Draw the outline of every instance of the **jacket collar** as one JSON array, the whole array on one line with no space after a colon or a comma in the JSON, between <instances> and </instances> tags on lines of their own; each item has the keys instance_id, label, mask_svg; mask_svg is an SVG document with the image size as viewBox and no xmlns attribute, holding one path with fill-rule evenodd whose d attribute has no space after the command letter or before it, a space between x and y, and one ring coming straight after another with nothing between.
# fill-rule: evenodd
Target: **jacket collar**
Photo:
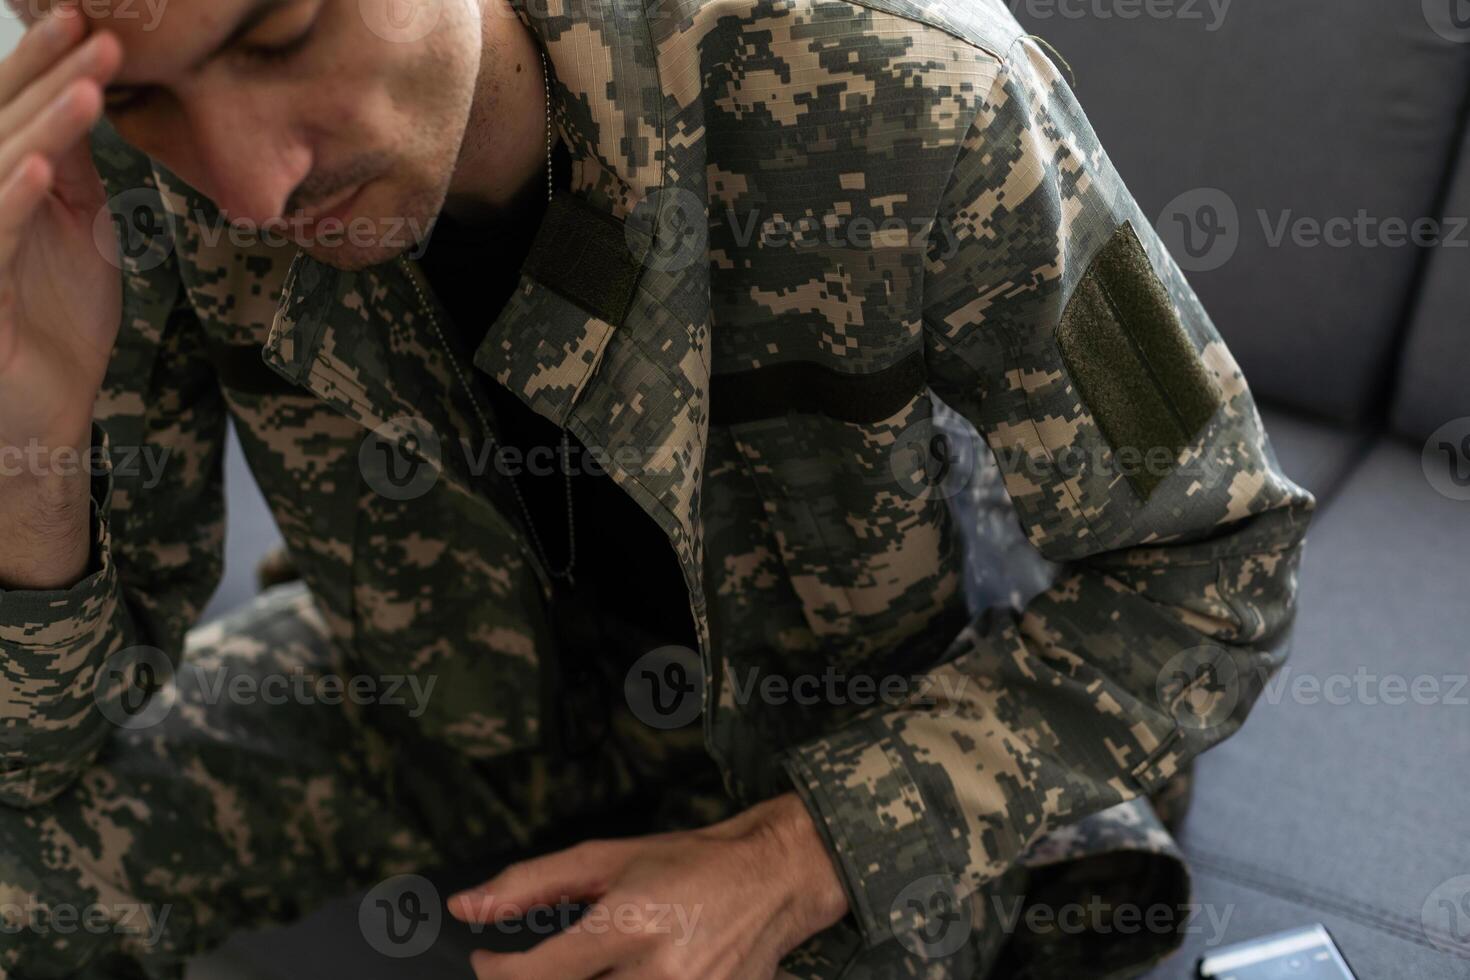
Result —
<instances>
[{"instance_id":1,"label":"jacket collar","mask_svg":"<svg viewBox=\"0 0 1470 980\"><path fill-rule=\"evenodd\" d=\"M572 198L551 209L572 222L603 222L603 247L621 245L636 277L623 295L609 296L605 262L536 262L562 253L567 241L566 221L543 223L514 296L500 312L474 357L474 365L517 394L532 410L567 428L594 452L601 452L613 477L668 535L696 593L702 546L698 509L707 434L709 292L703 261L670 271L644 260L661 245L658 223L641 219L669 192L662 89L647 16L638 0L589 0L553 17L520 6L517 14L545 48L551 68L554 120L573 157ZM377 428L400 416L416 416L450 439L473 431L463 393L446 393L435 386L458 387L414 301L422 284L407 263L396 262L353 273L330 268L299 252L290 270L264 356L272 367L368 427ZM682 169L702 182L703 160ZM677 191L704 200L702 185ZM424 372L405 371L406 363L422 364ZM446 465L446 479L463 478Z\"/></svg>"}]
</instances>

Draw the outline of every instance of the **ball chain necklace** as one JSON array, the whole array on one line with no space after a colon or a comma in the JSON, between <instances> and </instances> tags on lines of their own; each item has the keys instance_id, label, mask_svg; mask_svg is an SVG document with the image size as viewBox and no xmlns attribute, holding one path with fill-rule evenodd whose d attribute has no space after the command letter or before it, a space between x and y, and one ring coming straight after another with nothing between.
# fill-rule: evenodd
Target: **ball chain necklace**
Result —
<instances>
[{"instance_id":1,"label":"ball chain necklace","mask_svg":"<svg viewBox=\"0 0 1470 980\"><path fill-rule=\"evenodd\" d=\"M565 567L553 570L514 473L509 481L535 550L552 578L566 582L569 587L574 587L573 571L575 564L575 528L571 474L569 463L569 439L567 430L562 427L561 444L567 515L568 551ZM447 355L448 361L455 375L468 394L475 415L484 433L491 452L487 458L493 459L498 445L488 418L453 349L445 336L435 313L416 277L410 276L421 310ZM549 66L543 49L540 54L543 71L545 114L546 177L547 201L553 197L553 174L552 169L553 137ZM400 256L400 260L407 268L408 260Z\"/></svg>"}]
</instances>

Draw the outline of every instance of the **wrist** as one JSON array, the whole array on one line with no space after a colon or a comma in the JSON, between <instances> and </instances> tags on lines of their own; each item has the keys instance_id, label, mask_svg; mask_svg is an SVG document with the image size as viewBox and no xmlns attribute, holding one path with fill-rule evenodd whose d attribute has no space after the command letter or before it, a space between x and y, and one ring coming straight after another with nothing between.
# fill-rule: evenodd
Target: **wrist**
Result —
<instances>
[{"instance_id":1,"label":"wrist","mask_svg":"<svg viewBox=\"0 0 1470 980\"><path fill-rule=\"evenodd\" d=\"M767 859L778 872L774 877L781 882L780 891L784 914L792 925L792 947L838 922L848 911L848 900L838 868L810 810L796 793L788 793L763 803L762 822L768 833L771 851Z\"/></svg>"},{"instance_id":2,"label":"wrist","mask_svg":"<svg viewBox=\"0 0 1470 980\"><path fill-rule=\"evenodd\" d=\"M22 446L0 446L0 533L9 544L0 562L0 588L46 590L70 587L84 574L91 553L91 490L90 439L84 439L79 446L72 441L49 443L33 440Z\"/></svg>"}]
</instances>

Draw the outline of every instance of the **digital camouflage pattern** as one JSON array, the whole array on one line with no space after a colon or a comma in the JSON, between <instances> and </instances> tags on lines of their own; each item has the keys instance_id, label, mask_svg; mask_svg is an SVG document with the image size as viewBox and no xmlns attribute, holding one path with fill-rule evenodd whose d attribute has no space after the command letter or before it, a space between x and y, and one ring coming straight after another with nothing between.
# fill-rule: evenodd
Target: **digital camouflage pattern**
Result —
<instances>
[{"instance_id":1,"label":"digital camouflage pattern","mask_svg":"<svg viewBox=\"0 0 1470 980\"><path fill-rule=\"evenodd\" d=\"M280 246L229 242L210 203L112 139L96 147L125 230L126 319L97 416L115 465L97 484L95 572L64 593L1 593L0 904L38 893L77 903L174 896L185 911L161 945L123 944L157 971L229 926L291 914L324 890L436 858L475 813L479 832L522 844L584 802L591 811L703 746L739 805L796 787L813 811L842 873L854 916L791 954L791 977L976 977L1021 948L1032 976L1075 976L1074 954L1043 937L1007 945L992 902L1041 881L1060 891L1101 887L1080 871L1121 854L1175 868L1130 901L1178 901L1187 884L1171 841L1140 798L1164 791L1195 755L1234 732L1285 650L1311 497L1280 473L1240 369L1090 130L1062 74L997 0L838 0L591 0L519 9L550 57L557 129L574 156L572 212L619 227L626 255L608 255L605 234L526 275L469 361L608 460L612 476L659 525L682 566L700 646L691 656L703 731L661 734L626 756L583 760L594 780L546 746L559 696L544 571L526 544L502 479L471 465L484 434L420 297L447 318L411 259L344 274ZM438 678L422 713L378 702L327 720L266 713L258 743L203 711L171 713L161 733L118 732L104 709L128 689L92 696L108 656L141 644L177 665L224 648L246 670L327 656L310 637L328 637L341 672ZM229 636L184 640L220 573L221 457L226 417L232 419L314 603L245 614ZM1027 539L1057 574L1023 609L967 609L951 456L934 421L941 403L961 414L988 447ZM0 976L55 977L99 967L112 939L44 936L0 931ZM1180 423L1160 472L1133 480L1115 436L1160 404ZM1065 362L1061 323L1080 323L1126 386L1084 400ZM804 704L756 693L763 683L837 676L848 695ZM1176 940L1114 937L1116 974L1141 971ZM115 464L124 447L167 447L168 464L157 486ZM860 683L917 677L895 701L858 698ZM1161 338L1187 341L1189 370L1152 360ZM1105 245L1134 237L1133 265L1099 267ZM363 807L413 811L358 826ZM1219 406L1196 428L1177 405ZM960 948L935 953L953 921L962 924Z\"/></svg>"}]
</instances>

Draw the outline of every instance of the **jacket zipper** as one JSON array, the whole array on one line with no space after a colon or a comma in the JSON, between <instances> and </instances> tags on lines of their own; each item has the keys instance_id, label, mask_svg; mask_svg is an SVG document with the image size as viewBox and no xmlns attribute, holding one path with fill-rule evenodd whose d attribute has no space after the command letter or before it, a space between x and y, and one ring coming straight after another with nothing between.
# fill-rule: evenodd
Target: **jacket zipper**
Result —
<instances>
[{"instance_id":1,"label":"jacket zipper","mask_svg":"<svg viewBox=\"0 0 1470 980\"><path fill-rule=\"evenodd\" d=\"M471 490L479 483L489 506L503 529L507 533L537 577L545 599L550 602L553 592L550 574L541 559L529 545L530 538L519 517L506 508L503 489L497 485L494 478L470 470ZM405 258L402 263L418 286L427 303L437 299L416 261ZM472 387L465 395L472 400L480 397L482 393L472 390L476 380L472 371L466 383ZM484 432L479 435L487 444L495 438L493 432ZM452 357L458 357L458 352L452 350L445 352ZM454 343L446 335L445 344ZM489 465L493 466L493 453ZM474 419L473 411L468 418Z\"/></svg>"}]
</instances>

